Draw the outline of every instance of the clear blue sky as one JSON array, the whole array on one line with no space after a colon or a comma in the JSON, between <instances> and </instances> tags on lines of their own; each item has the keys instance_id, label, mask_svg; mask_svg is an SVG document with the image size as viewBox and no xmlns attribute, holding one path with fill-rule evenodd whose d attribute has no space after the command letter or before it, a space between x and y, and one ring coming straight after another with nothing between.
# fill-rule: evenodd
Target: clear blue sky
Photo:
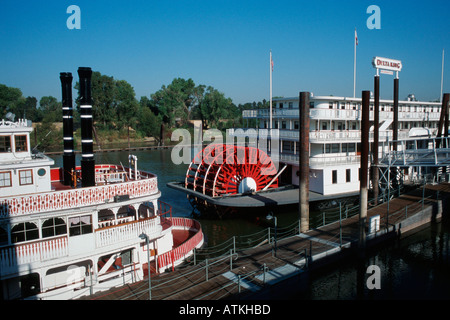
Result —
<instances>
[{"instance_id":1,"label":"clear blue sky","mask_svg":"<svg viewBox=\"0 0 450 320\"><path fill-rule=\"evenodd\" d=\"M357 97L364 90L373 90L373 76L372 57L377 56L403 60L403 69L400 75L400 99L413 92L421 100L439 99L440 91L442 49L446 50L444 92L450 92L450 0L412 1L386 1L376 0L328 1L204 0L88 1L77 0L39 1L0 0L0 83L20 88L25 96L41 97L51 95L61 99L59 72L73 72L75 83L78 79L77 68L84 66L121 80L126 80L134 87L137 99L150 95L171 82L175 77L192 78L196 84L211 85L232 99L235 104L269 99L269 53L272 49L274 63L273 96L298 96L299 91L310 91L317 95L353 96L353 83L354 29L357 28L359 43L357 50ZM69 5L78 5L81 10L81 30L69 30L65 24L69 16L66 12ZM365 12L371 4L379 5L381 12L381 30L368 30L366 22L370 15ZM383 75L381 79L381 98L392 99L393 76Z\"/></svg>"}]
</instances>

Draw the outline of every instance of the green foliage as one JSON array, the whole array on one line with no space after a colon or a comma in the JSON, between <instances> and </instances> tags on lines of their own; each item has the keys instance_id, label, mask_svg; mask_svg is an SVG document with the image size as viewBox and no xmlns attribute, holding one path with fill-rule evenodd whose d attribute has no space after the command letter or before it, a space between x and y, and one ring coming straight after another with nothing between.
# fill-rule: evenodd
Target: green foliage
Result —
<instances>
[{"instance_id":1,"label":"green foliage","mask_svg":"<svg viewBox=\"0 0 450 320\"><path fill-rule=\"evenodd\" d=\"M3 84L0 84L0 117L3 118L9 112L16 113L17 105L24 100L22 93L20 89L16 88L9 87Z\"/></svg>"},{"instance_id":2,"label":"green foliage","mask_svg":"<svg viewBox=\"0 0 450 320\"><path fill-rule=\"evenodd\" d=\"M202 124L204 129L208 129L208 127L217 127L220 120L226 119L230 117L234 117L233 108L235 108L230 98L225 98L225 95L217 90L210 86L205 89L207 90L202 90L203 94L199 100L199 104L195 108L195 115L198 119L202 120Z\"/></svg>"},{"instance_id":3,"label":"green foliage","mask_svg":"<svg viewBox=\"0 0 450 320\"><path fill-rule=\"evenodd\" d=\"M242 110L268 107L268 101L248 103L236 106L226 95L211 86L201 85L196 85L192 79L175 78L169 85L162 85L161 89L147 97L141 97L139 102L135 97L135 92L132 86L125 80L116 80L112 76L102 75L99 71L94 71L91 80L93 107L94 127L100 140L113 142L127 137L130 131L134 138L147 137L154 137L160 144L164 142L175 127L193 128L188 120L201 120L204 129L215 128L222 130L232 127L245 125L242 116ZM62 145L62 131L53 124L62 121L62 105L55 97L45 96L41 98L38 105L36 98L32 97L23 97L21 90L0 84L0 117L4 118L7 112L16 113L16 119L25 117L34 122L41 122L37 127L37 138L39 145L39 149L50 149ZM79 121L79 99L75 99L76 107L74 111L74 126L76 130ZM255 120L251 119L245 123L250 127L255 127ZM78 81L74 87L79 90Z\"/></svg>"},{"instance_id":4,"label":"green foliage","mask_svg":"<svg viewBox=\"0 0 450 320\"><path fill-rule=\"evenodd\" d=\"M155 93L151 95L150 106L151 110L157 115L161 115L162 121L172 127L175 126L175 122L178 118L182 123L186 123L190 118L190 114L195 101L195 82L191 79L186 80L181 78L176 78L166 87L164 84L161 89Z\"/></svg>"},{"instance_id":5,"label":"green foliage","mask_svg":"<svg viewBox=\"0 0 450 320\"><path fill-rule=\"evenodd\" d=\"M144 136L153 137L159 140L161 124L162 123L161 116L156 116L150 108L148 107L149 101L146 97L142 97L139 105L138 116L139 121L138 122L138 129Z\"/></svg>"},{"instance_id":6,"label":"green foliage","mask_svg":"<svg viewBox=\"0 0 450 320\"><path fill-rule=\"evenodd\" d=\"M36 126L36 130L32 133L31 138L32 142L36 139L37 144L32 147L42 152L48 151L52 151L57 150L62 148L63 144L63 134L62 129L58 129L54 123L48 121L44 121ZM34 135L35 132L37 134L35 139Z\"/></svg>"},{"instance_id":7,"label":"green foliage","mask_svg":"<svg viewBox=\"0 0 450 320\"><path fill-rule=\"evenodd\" d=\"M58 100L54 97L50 96L46 96L42 97L40 101L39 100L40 109L43 115L43 122L61 122L62 120L62 103L57 101Z\"/></svg>"}]
</instances>

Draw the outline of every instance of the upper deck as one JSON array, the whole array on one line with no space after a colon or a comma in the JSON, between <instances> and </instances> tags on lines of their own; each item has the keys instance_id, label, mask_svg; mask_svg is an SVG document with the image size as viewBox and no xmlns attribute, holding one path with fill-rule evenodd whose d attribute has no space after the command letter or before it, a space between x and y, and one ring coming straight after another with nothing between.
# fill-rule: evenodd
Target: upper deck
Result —
<instances>
[{"instance_id":1,"label":"upper deck","mask_svg":"<svg viewBox=\"0 0 450 320\"><path fill-rule=\"evenodd\" d=\"M73 208L75 207L79 208L113 202L117 199L116 196L125 196L131 199L155 194L159 194L156 175L147 172L139 171L135 172L133 169L115 165L96 165L96 172L95 177L96 185L91 187L74 187L66 186L61 183L62 172L62 168L51 168L51 190L47 192L43 192L24 194L20 194L13 196L0 197L0 218L29 214L48 212ZM76 177L78 181L82 178L77 166Z\"/></svg>"},{"instance_id":2,"label":"upper deck","mask_svg":"<svg viewBox=\"0 0 450 320\"><path fill-rule=\"evenodd\" d=\"M362 98L352 98L328 96L311 96L310 101L310 118L313 120L338 120L361 121L361 112ZM442 105L438 102L408 101L399 101L399 121L438 121ZM299 119L299 97L295 98L281 98L273 100L274 104L272 111L272 117L275 119ZM393 100L380 100L379 106L380 108L380 121L388 119L393 119ZM250 119L255 118L262 119L270 119L270 109L252 109L250 110L243 110L243 119ZM373 120L374 99L370 100L370 119Z\"/></svg>"}]
</instances>

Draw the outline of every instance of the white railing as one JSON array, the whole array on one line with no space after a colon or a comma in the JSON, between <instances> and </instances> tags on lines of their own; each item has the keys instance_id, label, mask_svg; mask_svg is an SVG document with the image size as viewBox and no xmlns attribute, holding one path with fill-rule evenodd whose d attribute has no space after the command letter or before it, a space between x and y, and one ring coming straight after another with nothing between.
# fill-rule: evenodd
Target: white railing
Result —
<instances>
[{"instance_id":1,"label":"white railing","mask_svg":"<svg viewBox=\"0 0 450 320\"><path fill-rule=\"evenodd\" d=\"M63 257L68 255L67 237L65 235L64 237L25 244L12 246L0 249L0 274L6 273L19 265L33 263Z\"/></svg>"},{"instance_id":2,"label":"white railing","mask_svg":"<svg viewBox=\"0 0 450 320\"><path fill-rule=\"evenodd\" d=\"M13 198L0 198L0 217L16 216L23 214L28 214L67 209L91 205L101 204L113 200L114 196L119 195L128 195L132 198L154 194L158 192L157 177L151 177L151 178L139 180L133 180L125 182L106 185L83 188L48 192L44 193L24 195L20 195Z\"/></svg>"},{"instance_id":3,"label":"white railing","mask_svg":"<svg viewBox=\"0 0 450 320\"><path fill-rule=\"evenodd\" d=\"M119 183L127 181L127 173L125 172L114 172L110 173L96 173L95 176L95 182L97 185L102 183L106 184L111 183Z\"/></svg>"},{"instance_id":4,"label":"white railing","mask_svg":"<svg viewBox=\"0 0 450 320\"><path fill-rule=\"evenodd\" d=\"M317 166L321 166L321 167L337 165L352 164L360 164L360 156L354 155L343 156L331 155L327 155L329 156L310 157L309 162L311 167ZM283 161L299 163L299 154L288 154L284 153L278 156L271 155L272 160L277 161Z\"/></svg>"},{"instance_id":5,"label":"white railing","mask_svg":"<svg viewBox=\"0 0 450 320\"><path fill-rule=\"evenodd\" d=\"M310 131L310 143L332 143L349 141L350 142L360 142L361 138L361 130L318 130L316 131ZM267 139L269 131L268 129L258 129L258 130L250 128L251 129L228 129L228 133L230 136L254 138L261 137ZM275 129L277 130L279 139L299 140L299 130ZM379 142L381 142L393 139L393 131L379 131ZM402 130L398 132L398 139L409 139L409 130ZM374 133L369 131L369 141L373 141Z\"/></svg>"},{"instance_id":6,"label":"white railing","mask_svg":"<svg viewBox=\"0 0 450 320\"><path fill-rule=\"evenodd\" d=\"M96 230L96 247L98 248L114 244L125 241L138 239L140 234L144 233L151 238L155 238L161 233L162 229L160 222L160 218L161 217L157 216L152 218L124 224L107 228L101 229Z\"/></svg>"},{"instance_id":7,"label":"white railing","mask_svg":"<svg viewBox=\"0 0 450 320\"><path fill-rule=\"evenodd\" d=\"M337 120L361 120L362 115L360 110L338 109L310 109L310 118L314 120L334 119ZM438 112L423 111L417 112L398 112L399 120L420 121L424 121L439 120L440 114L440 108ZM243 110L242 114L244 119L263 118L270 118L270 109L255 109L253 110ZM274 109L272 111L272 118L299 118L299 109ZM393 111L380 111L379 113L380 121L388 119L393 119ZM374 118L374 111L369 111L369 117L372 121Z\"/></svg>"}]
</instances>

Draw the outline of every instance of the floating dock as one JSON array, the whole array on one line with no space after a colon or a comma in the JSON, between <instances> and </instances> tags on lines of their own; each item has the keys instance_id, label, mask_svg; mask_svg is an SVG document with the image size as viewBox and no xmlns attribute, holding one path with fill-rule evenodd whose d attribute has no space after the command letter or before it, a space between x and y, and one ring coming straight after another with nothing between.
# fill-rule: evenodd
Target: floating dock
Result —
<instances>
[{"instance_id":1,"label":"floating dock","mask_svg":"<svg viewBox=\"0 0 450 320\"><path fill-rule=\"evenodd\" d=\"M248 208L271 207L298 204L299 202L299 188L295 186L290 186L280 187L276 189L272 189L246 194L225 195L218 197L212 197L191 189L185 188L184 182L171 182L166 185L171 188L185 193L191 196L197 197L206 201L210 204L225 207ZM328 196L310 191L309 194L309 202L312 203L322 201L333 200L358 196L360 192L345 193L337 195L336 194Z\"/></svg>"},{"instance_id":2,"label":"floating dock","mask_svg":"<svg viewBox=\"0 0 450 320\"><path fill-rule=\"evenodd\" d=\"M356 215L304 233L298 233L275 242L269 237L259 245L245 250L230 250L230 254L217 260L203 261L195 265L177 269L169 273L152 275L152 300L175 300L282 299L288 297L292 291L308 285L308 276L310 272L349 256L362 254L358 245L359 237L359 216ZM429 185L398 197L390 201L369 209L367 213L366 236L366 249L387 240L399 237L435 222L439 222L444 213L450 213L450 183L443 183L438 185ZM147 280L83 298L85 300L147 300L149 289Z\"/></svg>"}]
</instances>

